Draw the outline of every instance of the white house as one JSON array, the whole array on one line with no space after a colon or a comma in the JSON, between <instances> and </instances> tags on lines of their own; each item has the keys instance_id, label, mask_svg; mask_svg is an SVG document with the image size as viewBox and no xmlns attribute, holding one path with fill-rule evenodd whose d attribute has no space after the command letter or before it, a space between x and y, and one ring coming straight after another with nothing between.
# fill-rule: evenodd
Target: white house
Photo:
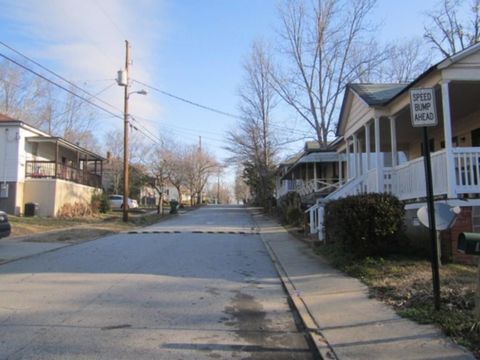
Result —
<instances>
[{"instance_id":1,"label":"white house","mask_svg":"<svg viewBox=\"0 0 480 360\"><path fill-rule=\"evenodd\" d=\"M18 215L23 214L25 203L38 203L38 214L42 216L56 216L58 211L64 204L69 203L81 202L89 204L92 194L101 189L102 163L104 159L96 154L60 138L51 136L19 120L0 114L0 209L9 213Z\"/></svg>"},{"instance_id":2,"label":"white house","mask_svg":"<svg viewBox=\"0 0 480 360\"><path fill-rule=\"evenodd\" d=\"M276 198L278 199L290 192L297 192L302 198L303 204L314 204L316 199L325 196L338 189L344 183L343 164L346 160L344 156L335 151L335 144L330 144L330 149L324 150L320 149L317 141L309 141L305 143L304 150L296 154L280 164L277 174L276 181Z\"/></svg>"},{"instance_id":3,"label":"white house","mask_svg":"<svg viewBox=\"0 0 480 360\"><path fill-rule=\"evenodd\" d=\"M409 84L350 84L346 88L337 130L336 152L344 156L345 162L338 165L347 180L335 191L320 199L309 209L312 233L318 233L322 238L322 222L323 204L331 200L362 192L390 192L406 202L408 227L419 226L416 216L416 210L425 204L426 193L421 130L411 125L409 90L413 88L435 88L438 119L438 126L429 129L429 147L431 151L434 193L436 200L462 207L462 213L456 226L444 235L449 238L453 257L461 257L456 251L457 234L462 231L480 231L480 103L478 99L480 92L480 43L447 58L433 66Z\"/></svg>"}]
</instances>

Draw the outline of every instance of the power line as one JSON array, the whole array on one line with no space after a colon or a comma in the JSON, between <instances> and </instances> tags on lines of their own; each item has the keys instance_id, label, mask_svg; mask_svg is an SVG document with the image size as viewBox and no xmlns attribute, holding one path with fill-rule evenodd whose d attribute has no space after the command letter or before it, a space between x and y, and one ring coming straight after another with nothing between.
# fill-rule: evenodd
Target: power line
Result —
<instances>
[{"instance_id":1,"label":"power line","mask_svg":"<svg viewBox=\"0 0 480 360\"><path fill-rule=\"evenodd\" d=\"M67 83L73 87L79 90L102 103L108 106L117 110L121 111L122 110L98 97L92 94L61 75L39 63L26 55L0 40L0 45L4 46L18 55L34 64L52 75L58 78ZM24 66L5 56L5 55L1 55L6 59L11 61L22 67L26 70L32 72L34 71L28 69ZM43 77L37 73L34 74Z\"/></svg>"},{"instance_id":2,"label":"power line","mask_svg":"<svg viewBox=\"0 0 480 360\"><path fill-rule=\"evenodd\" d=\"M115 117L122 119L121 115L116 114L109 110L101 106L82 96L50 79L30 68L1 53L0 52L0 56L9 61L29 72L39 77L53 85L63 90L76 97L98 109L107 113ZM98 98L86 91L81 89L92 98L99 100Z\"/></svg>"},{"instance_id":3,"label":"power line","mask_svg":"<svg viewBox=\"0 0 480 360\"><path fill-rule=\"evenodd\" d=\"M114 22L107 12L100 3L99 1L95 1L95 3L99 9L100 9L103 14L109 21L121 36L125 39L127 39L128 38L116 22Z\"/></svg>"},{"instance_id":4,"label":"power line","mask_svg":"<svg viewBox=\"0 0 480 360\"><path fill-rule=\"evenodd\" d=\"M207 106L187 99L173 94L171 93L157 88L140 81L136 80L131 80L146 87L150 89L158 92L162 94L183 102L187 103L193 106L197 107L222 115L236 119L242 119L240 116Z\"/></svg>"},{"instance_id":5,"label":"power line","mask_svg":"<svg viewBox=\"0 0 480 360\"><path fill-rule=\"evenodd\" d=\"M193 106L222 115L228 117L239 120L244 120L247 118L235 114L204 105L177 95L173 94L169 92L155 87L138 80L133 79L132 81L144 86L152 90L167 96L186 103ZM282 130L291 132L295 132L299 134L305 135L309 135L308 133L300 130L286 128L278 125L270 124L270 126Z\"/></svg>"}]
</instances>

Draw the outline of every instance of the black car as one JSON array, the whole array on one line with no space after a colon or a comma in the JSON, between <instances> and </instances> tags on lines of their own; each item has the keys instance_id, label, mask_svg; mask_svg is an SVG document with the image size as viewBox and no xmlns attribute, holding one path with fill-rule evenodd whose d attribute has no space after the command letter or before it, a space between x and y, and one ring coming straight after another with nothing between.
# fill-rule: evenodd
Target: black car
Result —
<instances>
[{"instance_id":1,"label":"black car","mask_svg":"<svg viewBox=\"0 0 480 360\"><path fill-rule=\"evenodd\" d=\"M11 229L10 223L9 223L7 214L5 212L1 211L0 212L0 238L4 237L8 237L10 235Z\"/></svg>"}]
</instances>

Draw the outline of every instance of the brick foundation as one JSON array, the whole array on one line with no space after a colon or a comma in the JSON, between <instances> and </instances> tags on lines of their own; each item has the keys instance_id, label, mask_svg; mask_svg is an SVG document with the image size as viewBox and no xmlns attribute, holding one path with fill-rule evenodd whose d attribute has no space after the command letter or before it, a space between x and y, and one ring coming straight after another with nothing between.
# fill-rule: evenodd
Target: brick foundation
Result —
<instances>
[{"instance_id":1,"label":"brick foundation","mask_svg":"<svg viewBox=\"0 0 480 360\"><path fill-rule=\"evenodd\" d=\"M448 230L443 231L441 235L443 255L449 260L457 263L472 264L477 264L477 259L475 256L462 254L457 250L458 238L459 234L463 232L473 232L472 211L472 207L462 207L461 212L458 216L452 228Z\"/></svg>"}]
</instances>

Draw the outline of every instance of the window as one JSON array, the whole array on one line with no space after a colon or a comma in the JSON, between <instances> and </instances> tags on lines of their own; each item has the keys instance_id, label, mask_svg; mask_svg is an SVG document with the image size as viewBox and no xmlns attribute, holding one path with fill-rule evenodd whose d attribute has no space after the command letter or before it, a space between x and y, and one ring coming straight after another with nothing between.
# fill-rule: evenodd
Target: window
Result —
<instances>
[{"instance_id":1,"label":"window","mask_svg":"<svg viewBox=\"0 0 480 360\"><path fill-rule=\"evenodd\" d=\"M5 183L1 183L3 184L0 184L0 198L8 198L8 196L9 184Z\"/></svg>"}]
</instances>

